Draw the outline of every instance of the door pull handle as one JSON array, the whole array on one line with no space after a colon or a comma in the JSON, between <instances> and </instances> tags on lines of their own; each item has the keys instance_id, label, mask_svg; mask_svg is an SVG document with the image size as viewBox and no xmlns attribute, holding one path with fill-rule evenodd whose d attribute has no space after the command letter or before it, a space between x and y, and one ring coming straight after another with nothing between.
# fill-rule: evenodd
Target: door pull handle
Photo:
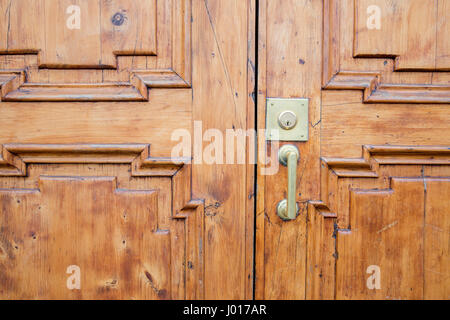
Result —
<instances>
[{"instance_id":1,"label":"door pull handle","mask_svg":"<svg viewBox=\"0 0 450 320\"><path fill-rule=\"evenodd\" d=\"M296 219L299 208L296 202L297 164L300 158L300 154L298 148L293 145L285 145L280 148L279 153L279 160L282 165L287 166L288 170L288 185L287 198L279 202L277 206L277 213L280 218L287 221Z\"/></svg>"}]
</instances>

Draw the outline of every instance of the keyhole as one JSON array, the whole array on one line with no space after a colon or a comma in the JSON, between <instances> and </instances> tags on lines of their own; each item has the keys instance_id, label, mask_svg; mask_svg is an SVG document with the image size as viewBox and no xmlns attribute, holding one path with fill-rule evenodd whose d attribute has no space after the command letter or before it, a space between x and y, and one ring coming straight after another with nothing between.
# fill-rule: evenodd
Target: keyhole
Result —
<instances>
[{"instance_id":1,"label":"keyhole","mask_svg":"<svg viewBox=\"0 0 450 320\"><path fill-rule=\"evenodd\" d=\"M284 111L279 115L278 120L280 127L284 129L285 130L290 130L294 128L296 126L297 122L297 117L295 113L291 111Z\"/></svg>"}]
</instances>

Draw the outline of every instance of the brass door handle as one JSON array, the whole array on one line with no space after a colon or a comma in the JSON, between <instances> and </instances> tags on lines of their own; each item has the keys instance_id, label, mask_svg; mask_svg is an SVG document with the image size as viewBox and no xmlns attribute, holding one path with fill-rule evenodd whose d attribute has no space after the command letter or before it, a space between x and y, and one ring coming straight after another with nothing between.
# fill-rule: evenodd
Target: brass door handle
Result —
<instances>
[{"instance_id":1,"label":"brass door handle","mask_svg":"<svg viewBox=\"0 0 450 320\"><path fill-rule=\"evenodd\" d=\"M279 202L277 206L277 213L280 218L284 220L295 220L297 216L299 210L298 206L296 202L296 192L297 164L300 158L299 150L293 145L285 145L280 148L279 153L279 160L282 165L287 166L288 170L288 187L287 198Z\"/></svg>"}]
</instances>

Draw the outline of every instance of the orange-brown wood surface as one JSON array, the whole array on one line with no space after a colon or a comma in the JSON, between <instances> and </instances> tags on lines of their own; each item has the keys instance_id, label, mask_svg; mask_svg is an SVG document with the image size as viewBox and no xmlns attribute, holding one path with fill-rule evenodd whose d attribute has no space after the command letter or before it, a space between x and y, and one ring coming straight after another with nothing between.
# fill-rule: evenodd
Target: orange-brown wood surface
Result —
<instances>
[{"instance_id":1,"label":"orange-brown wood surface","mask_svg":"<svg viewBox=\"0 0 450 320\"><path fill-rule=\"evenodd\" d=\"M0 0L0 299L450 299L450 219L450 9L449 0L101 0ZM266 98L309 98L309 139L305 142L267 143L263 132L258 132L258 145L267 158L254 165L254 142L249 139L231 155L245 154L246 164L207 163L201 159L209 141L202 134L210 128L225 135L228 129L264 129L266 125ZM264 175L263 163L278 163L277 152L283 144L294 144L300 151L297 176L298 217L292 221L281 220L276 213L277 204L287 196L287 169L282 165L275 174ZM172 152L179 143L172 135L180 130L191 133L192 155L172 157ZM69 286L73 270L80 270L80 287Z\"/></svg>"},{"instance_id":2,"label":"orange-brown wood surface","mask_svg":"<svg viewBox=\"0 0 450 320\"><path fill-rule=\"evenodd\" d=\"M254 91L255 39L255 1L189 0L75 0L38 0L34 1L0 0L0 299L250 299L253 295L253 212L254 166L192 164L189 158L171 159L171 150L181 141L171 141L172 133L179 128L193 133L193 121L201 121L204 129L254 128L255 106L250 94ZM80 288L66 286L73 266L78 266L81 275ZM74 5L80 9L79 29L71 16L79 10L68 7Z\"/></svg>"},{"instance_id":3,"label":"orange-brown wood surface","mask_svg":"<svg viewBox=\"0 0 450 320\"><path fill-rule=\"evenodd\" d=\"M300 210L296 220L285 222L276 215L276 204L287 196L287 170L283 166L275 176L258 175L258 193L256 225L255 292L258 299L450 299L450 277L448 263L450 255L448 218L450 214L450 76L448 24L449 18L448 1L367 0L291 0L279 2L264 0L260 2L258 128L265 128L266 97L309 98L309 142L293 143L300 149L297 177L297 200ZM368 27L368 19L376 12L380 13L379 28Z\"/></svg>"}]
</instances>

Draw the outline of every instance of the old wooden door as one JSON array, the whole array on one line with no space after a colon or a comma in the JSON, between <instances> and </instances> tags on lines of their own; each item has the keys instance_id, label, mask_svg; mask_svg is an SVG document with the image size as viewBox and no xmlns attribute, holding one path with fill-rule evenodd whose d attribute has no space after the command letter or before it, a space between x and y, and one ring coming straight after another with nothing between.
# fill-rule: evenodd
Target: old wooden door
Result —
<instances>
[{"instance_id":1,"label":"old wooden door","mask_svg":"<svg viewBox=\"0 0 450 320\"><path fill-rule=\"evenodd\" d=\"M40 299L265 299L449 299L450 117L450 8L447 0L245 0L0 0L0 299ZM255 171L253 138L236 148L208 144L223 139L226 131L264 129L271 122L267 98L308 98L307 142L275 141L259 144L266 156ZM258 170L278 163L280 145L293 145L299 149L295 200L299 208L297 219L287 221L279 218L276 205L287 196L287 169L280 164L279 170ZM245 161L237 163L237 155L245 153ZM254 217L256 222L256 249L254 245ZM254 72L259 72L256 93Z\"/></svg>"},{"instance_id":2,"label":"old wooden door","mask_svg":"<svg viewBox=\"0 0 450 320\"><path fill-rule=\"evenodd\" d=\"M450 36L450 1L446 0L260 0L259 5L259 67L258 128L265 128L271 105L266 105L266 98L309 98L309 141L282 143L295 145L299 151L296 200L299 207L299 216L293 221L283 221L277 215L277 204L287 196L287 169L283 166L276 175L264 175L259 172L256 230L256 299L450 299ZM276 162L278 146L268 143L268 155Z\"/></svg>"},{"instance_id":3,"label":"old wooden door","mask_svg":"<svg viewBox=\"0 0 450 320\"><path fill-rule=\"evenodd\" d=\"M208 129L253 128L255 108L250 94L254 89L253 81L255 12L252 1L232 0L0 0L0 299L190 299L213 298L240 299L252 297L252 280L253 166L203 163L198 157L192 165L190 154L174 158L172 152L183 133L193 133L194 123L201 125L200 146L203 132Z\"/></svg>"}]
</instances>

